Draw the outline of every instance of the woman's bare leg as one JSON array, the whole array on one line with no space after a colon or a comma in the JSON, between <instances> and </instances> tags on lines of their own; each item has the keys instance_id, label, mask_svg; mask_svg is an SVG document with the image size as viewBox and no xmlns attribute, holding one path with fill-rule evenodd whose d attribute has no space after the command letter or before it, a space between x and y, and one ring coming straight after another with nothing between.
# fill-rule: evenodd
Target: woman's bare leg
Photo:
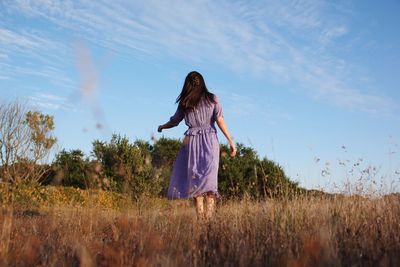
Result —
<instances>
[{"instance_id":1,"label":"woman's bare leg","mask_svg":"<svg viewBox=\"0 0 400 267\"><path fill-rule=\"evenodd\" d=\"M204 197L202 196L198 196L194 198L195 206L196 204L196 209L197 219L199 220L203 220L204 218Z\"/></svg>"},{"instance_id":2,"label":"woman's bare leg","mask_svg":"<svg viewBox=\"0 0 400 267\"><path fill-rule=\"evenodd\" d=\"M207 221L211 220L213 218L215 211L215 194L211 192L208 192L206 198L206 209L205 216Z\"/></svg>"}]
</instances>

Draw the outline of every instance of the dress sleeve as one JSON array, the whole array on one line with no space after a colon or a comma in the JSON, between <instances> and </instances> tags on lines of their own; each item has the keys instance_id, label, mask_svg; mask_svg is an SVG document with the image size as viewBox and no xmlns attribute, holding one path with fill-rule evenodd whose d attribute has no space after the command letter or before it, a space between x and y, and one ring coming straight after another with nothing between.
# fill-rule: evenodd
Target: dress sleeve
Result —
<instances>
[{"instance_id":1,"label":"dress sleeve","mask_svg":"<svg viewBox=\"0 0 400 267\"><path fill-rule=\"evenodd\" d=\"M214 120L216 120L220 117L223 117L222 107L219 101L218 97L215 97L215 103L213 115L214 115Z\"/></svg>"},{"instance_id":2,"label":"dress sleeve","mask_svg":"<svg viewBox=\"0 0 400 267\"><path fill-rule=\"evenodd\" d=\"M170 118L169 122L174 126L180 125L178 124L183 120L184 116L184 112L178 107L174 115L171 117Z\"/></svg>"}]
</instances>

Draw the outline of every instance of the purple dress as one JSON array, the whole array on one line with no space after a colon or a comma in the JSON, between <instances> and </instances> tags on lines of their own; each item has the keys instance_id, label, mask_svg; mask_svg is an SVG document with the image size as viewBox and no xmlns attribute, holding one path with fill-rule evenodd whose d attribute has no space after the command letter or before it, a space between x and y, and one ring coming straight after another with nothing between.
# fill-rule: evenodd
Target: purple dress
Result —
<instances>
[{"instance_id":1,"label":"purple dress","mask_svg":"<svg viewBox=\"0 0 400 267\"><path fill-rule=\"evenodd\" d=\"M168 198L172 199L196 197L207 192L212 192L219 196L217 182L219 162L219 145L215 123L216 119L222 115L222 109L217 97L215 99L216 103L209 103L203 98L194 110L186 113L178 108L176 112L170 119L170 123L176 126L185 118L185 123L189 128L185 133L185 139L176 159L170 179L168 194Z\"/></svg>"}]
</instances>

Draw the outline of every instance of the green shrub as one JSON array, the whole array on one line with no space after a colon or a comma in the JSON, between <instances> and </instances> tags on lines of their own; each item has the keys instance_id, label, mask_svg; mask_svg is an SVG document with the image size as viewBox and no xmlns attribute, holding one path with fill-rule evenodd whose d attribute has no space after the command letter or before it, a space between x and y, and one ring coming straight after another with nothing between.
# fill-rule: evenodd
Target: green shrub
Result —
<instances>
[{"instance_id":1,"label":"green shrub","mask_svg":"<svg viewBox=\"0 0 400 267\"><path fill-rule=\"evenodd\" d=\"M80 150L75 150L67 151L63 150L57 154L53 166L56 171L54 179L54 184L60 184L64 186L70 186L79 188L84 189L90 188L90 178L88 174L89 167L89 163L88 159L84 159L84 153Z\"/></svg>"},{"instance_id":2,"label":"green shrub","mask_svg":"<svg viewBox=\"0 0 400 267\"><path fill-rule=\"evenodd\" d=\"M158 194L161 190L160 186L155 181L153 178L152 160L150 151L151 147L147 142L139 140L133 143L129 143L129 138L114 134L109 143L96 140L93 143L93 154L96 160L100 162L104 168L106 176L111 178L112 182L116 183L118 192L128 194L137 199L141 194L153 195Z\"/></svg>"},{"instance_id":3,"label":"green shrub","mask_svg":"<svg viewBox=\"0 0 400 267\"><path fill-rule=\"evenodd\" d=\"M107 177L116 184L117 191L131 195L135 198L145 195L152 195L165 196L168 186L173 165L182 143L180 140L162 137L151 145L147 142L140 140L130 143L128 138L117 135L113 135L110 142L94 141L93 146L93 155L102 166ZM229 157L229 147L221 144L221 154L218 178L220 194L227 198L242 198L246 196L255 199L271 197L278 198L289 198L305 191L287 177L280 165L266 158L261 160L253 148L238 144L236 157Z\"/></svg>"},{"instance_id":4,"label":"green shrub","mask_svg":"<svg viewBox=\"0 0 400 267\"><path fill-rule=\"evenodd\" d=\"M254 199L270 197L289 197L296 193L300 190L297 183L291 181L284 172L281 166L274 162L265 158L260 160L256 152L253 148L247 147L242 144L237 144L237 155L233 158L229 156L229 147L226 145L221 145L221 153L219 171L219 188L220 194L228 198L241 198L246 195Z\"/></svg>"},{"instance_id":5,"label":"green shrub","mask_svg":"<svg viewBox=\"0 0 400 267\"><path fill-rule=\"evenodd\" d=\"M152 147L151 152L152 157L153 173L154 178L161 189L159 195L161 196L165 196L167 192L169 184L169 181L172 170L173 165L180 149L182 144L181 140L175 139L162 137L156 141Z\"/></svg>"}]
</instances>

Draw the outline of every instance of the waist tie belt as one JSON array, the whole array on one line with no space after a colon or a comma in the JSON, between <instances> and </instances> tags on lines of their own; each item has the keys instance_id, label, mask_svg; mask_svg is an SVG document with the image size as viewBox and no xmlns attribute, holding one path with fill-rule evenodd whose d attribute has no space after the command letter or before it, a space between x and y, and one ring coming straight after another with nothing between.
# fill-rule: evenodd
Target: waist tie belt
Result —
<instances>
[{"instance_id":1,"label":"waist tie belt","mask_svg":"<svg viewBox=\"0 0 400 267\"><path fill-rule=\"evenodd\" d=\"M192 127L189 128L184 134L184 135L189 136L194 136L199 134L212 133L216 133L216 129L213 126L209 125L208 126Z\"/></svg>"}]
</instances>

